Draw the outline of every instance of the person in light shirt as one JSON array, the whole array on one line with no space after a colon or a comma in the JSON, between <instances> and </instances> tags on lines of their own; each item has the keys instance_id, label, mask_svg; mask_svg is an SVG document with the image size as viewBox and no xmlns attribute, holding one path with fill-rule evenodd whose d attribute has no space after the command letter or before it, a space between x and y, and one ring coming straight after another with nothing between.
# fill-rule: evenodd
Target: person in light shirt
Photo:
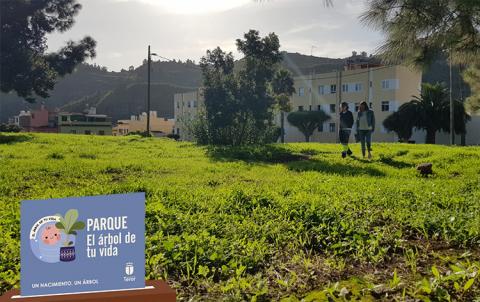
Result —
<instances>
[{"instance_id":1,"label":"person in light shirt","mask_svg":"<svg viewBox=\"0 0 480 302\"><path fill-rule=\"evenodd\" d=\"M359 139L361 144L362 154L365 159L366 151L368 151L368 156L369 160L372 157L371 152L372 151L371 146L371 136L375 129L375 116L373 111L369 109L368 103L364 101L360 103L360 104L356 122L357 135Z\"/></svg>"}]
</instances>

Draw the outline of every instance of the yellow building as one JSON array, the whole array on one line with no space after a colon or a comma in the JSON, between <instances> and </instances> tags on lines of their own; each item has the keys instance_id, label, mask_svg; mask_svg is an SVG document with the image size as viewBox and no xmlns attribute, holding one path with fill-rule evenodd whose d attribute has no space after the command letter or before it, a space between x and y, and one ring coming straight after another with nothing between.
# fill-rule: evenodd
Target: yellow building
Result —
<instances>
[{"instance_id":1,"label":"yellow building","mask_svg":"<svg viewBox=\"0 0 480 302\"><path fill-rule=\"evenodd\" d=\"M130 119L126 120L118 120L116 125L113 129L113 135L126 135L133 132L145 132L147 128L147 115L144 111L141 115L132 115ZM174 125L174 120L157 116L157 111L150 111L150 129L151 133L155 136L165 136L173 133Z\"/></svg>"},{"instance_id":2,"label":"yellow building","mask_svg":"<svg viewBox=\"0 0 480 302\"><path fill-rule=\"evenodd\" d=\"M291 98L292 111L305 110L317 110L321 109L330 115L331 119L324 123L311 137L311 141L322 142L336 142L338 137L339 115L339 104L346 101L355 118L359 103L363 101L368 102L376 117L376 128L372 138L375 141L393 142L398 140L393 132L387 132L382 125L384 119L404 103L409 101L420 94L422 76L420 72L413 71L403 66L379 66L381 67L336 71L328 73L306 75L294 78L295 82L296 94ZM292 126L285 119L285 142L297 142L304 141L304 135L296 128ZM277 116L277 124L281 121Z\"/></svg>"},{"instance_id":3,"label":"yellow building","mask_svg":"<svg viewBox=\"0 0 480 302\"><path fill-rule=\"evenodd\" d=\"M291 99L292 111L321 109L330 115L331 119L324 123L311 137L311 142L337 142L339 117L339 103L347 102L355 117L360 102L367 101L374 112L376 117L376 130L371 138L375 141L393 142L398 140L393 132L387 132L382 125L384 119L404 103L409 101L420 94L422 76L420 72L413 71L403 66L381 66L372 68L361 68L300 76L294 78L296 93ZM191 140L192 138L187 126L202 106L203 100L200 90L194 92L175 94L174 98L175 114L175 133L180 135L182 140ZM300 142L305 140L304 135L295 127L289 124L285 116L285 142ZM275 115L275 124L280 125L280 114Z\"/></svg>"}]
</instances>

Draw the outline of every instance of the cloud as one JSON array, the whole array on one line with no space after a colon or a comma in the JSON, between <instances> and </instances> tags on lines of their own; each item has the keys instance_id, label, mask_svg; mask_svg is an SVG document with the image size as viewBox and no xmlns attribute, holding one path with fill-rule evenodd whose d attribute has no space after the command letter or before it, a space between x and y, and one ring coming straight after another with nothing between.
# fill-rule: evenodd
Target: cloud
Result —
<instances>
[{"instance_id":1,"label":"cloud","mask_svg":"<svg viewBox=\"0 0 480 302\"><path fill-rule=\"evenodd\" d=\"M242 6L251 2L251 0L181 0L173 0L175 1L167 0L113 0L120 2L138 2L158 7L164 10L169 13L184 15L195 14L204 14L216 12L220 12L232 9L237 7Z\"/></svg>"},{"instance_id":2,"label":"cloud","mask_svg":"<svg viewBox=\"0 0 480 302\"><path fill-rule=\"evenodd\" d=\"M289 35L296 34L313 30L333 30L338 29L341 27L338 25L330 24L314 23L313 24L301 25L290 29L283 33L285 35Z\"/></svg>"},{"instance_id":3,"label":"cloud","mask_svg":"<svg viewBox=\"0 0 480 302\"><path fill-rule=\"evenodd\" d=\"M116 59L123 57L123 54L119 52L112 52L107 55L109 58Z\"/></svg>"},{"instance_id":4,"label":"cloud","mask_svg":"<svg viewBox=\"0 0 480 302\"><path fill-rule=\"evenodd\" d=\"M358 18L362 11L363 1L357 0L349 0L335 1L333 7L325 7L322 0L267 0L263 1L249 0L135 0L78 0L83 6L72 29L62 34L57 33L48 36L48 49L57 50L69 39L78 40L89 34L98 42L95 63L106 66L111 70L119 70L131 65L138 66L146 56L147 45L151 45L153 51L165 57L184 60L189 59L197 61L204 55L206 50L219 46L226 51L232 51L236 59L240 57L236 50L235 40L251 29L258 29L263 36L273 31L280 36L281 50L310 54L314 44L313 55L319 56L340 57L348 55L354 50L371 52L378 44L382 37L380 33L374 32L361 25ZM192 12L198 9L196 13L185 14L182 10L182 5ZM202 4L206 5L202 8L197 8Z\"/></svg>"}]
</instances>

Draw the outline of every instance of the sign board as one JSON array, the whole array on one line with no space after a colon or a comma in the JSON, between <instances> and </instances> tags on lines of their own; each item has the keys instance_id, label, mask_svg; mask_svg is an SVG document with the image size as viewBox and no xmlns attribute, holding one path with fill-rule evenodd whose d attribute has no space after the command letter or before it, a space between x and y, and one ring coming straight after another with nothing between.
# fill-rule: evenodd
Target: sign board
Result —
<instances>
[{"instance_id":1,"label":"sign board","mask_svg":"<svg viewBox=\"0 0 480 302\"><path fill-rule=\"evenodd\" d=\"M32 296L132 289L145 287L145 237L145 193L133 193L88 197L22 201L21 206L21 296Z\"/></svg>"}]
</instances>

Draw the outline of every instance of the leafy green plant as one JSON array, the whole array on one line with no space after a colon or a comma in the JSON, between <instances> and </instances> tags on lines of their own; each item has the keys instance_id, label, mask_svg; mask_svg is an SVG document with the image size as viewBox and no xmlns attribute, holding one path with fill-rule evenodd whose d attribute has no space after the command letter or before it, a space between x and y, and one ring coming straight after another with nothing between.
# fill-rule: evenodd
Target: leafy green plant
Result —
<instances>
[{"instance_id":1,"label":"leafy green plant","mask_svg":"<svg viewBox=\"0 0 480 302\"><path fill-rule=\"evenodd\" d=\"M0 145L0 293L19 285L20 275L20 200L137 192L146 192L145 242L146 278L167 280L175 286L180 300L203 301L279 301L287 296L292 301L326 301L440 301L448 295L451 301L474 301L479 295L480 232L479 197L480 147L455 147L375 143L376 154L384 154L393 160L382 162L381 158L367 162L353 158L345 160L338 156L339 146L335 144L302 143L236 147L205 147L161 138L153 140L137 137L101 137L49 134L29 134L29 139ZM437 176L428 180L418 179L411 167L426 161L435 164ZM65 154L64 160L37 161L54 152ZM352 151L358 153L361 146L353 144ZM453 171L461 171L460 175L451 177ZM370 168L380 173L366 173ZM62 213L65 223L69 215ZM438 274L431 271L435 264ZM7 138L16 134L1 134ZM71 233L69 242L75 242Z\"/></svg>"},{"instance_id":2,"label":"leafy green plant","mask_svg":"<svg viewBox=\"0 0 480 302\"><path fill-rule=\"evenodd\" d=\"M85 223L81 221L77 221L78 217L78 210L74 209L71 209L66 212L65 217L61 217L63 216L59 214L54 215L59 217L59 221L55 225L57 228L62 230L67 236L63 246L73 246L73 241L69 241L70 235L77 235L77 231L85 228Z\"/></svg>"}]
</instances>

